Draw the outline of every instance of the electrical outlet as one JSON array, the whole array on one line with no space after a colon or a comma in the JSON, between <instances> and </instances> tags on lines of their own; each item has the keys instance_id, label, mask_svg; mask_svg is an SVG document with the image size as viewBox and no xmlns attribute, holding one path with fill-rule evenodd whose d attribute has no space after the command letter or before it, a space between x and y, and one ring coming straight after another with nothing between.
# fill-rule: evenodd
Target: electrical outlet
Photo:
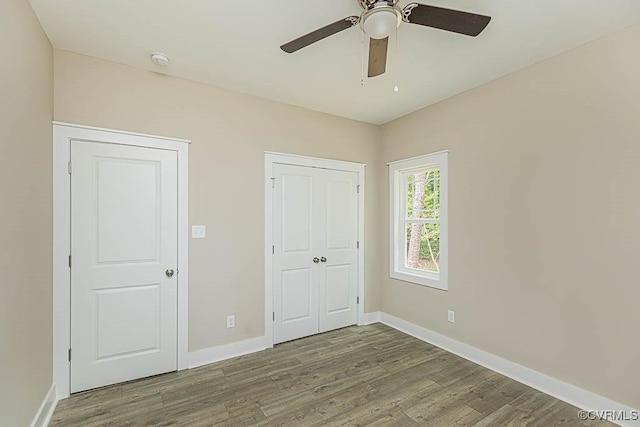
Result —
<instances>
[{"instance_id":1,"label":"electrical outlet","mask_svg":"<svg viewBox=\"0 0 640 427\"><path fill-rule=\"evenodd\" d=\"M202 225L193 225L192 228L192 238L205 238L206 236L206 226Z\"/></svg>"},{"instance_id":2,"label":"electrical outlet","mask_svg":"<svg viewBox=\"0 0 640 427\"><path fill-rule=\"evenodd\" d=\"M448 310L448 315L447 317L449 322L454 323L455 323L455 312L451 310Z\"/></svg>"},{"instance_id":3,"label":"electrical outlet","mask_svg":"<svg viewBox=\"0 0 640 427\"><path fill-rule=\"evenodd\" d=\"M235 327L235 315L231 315L227 316L227 328L231 328Z\"/></svg>"}]
</instances>

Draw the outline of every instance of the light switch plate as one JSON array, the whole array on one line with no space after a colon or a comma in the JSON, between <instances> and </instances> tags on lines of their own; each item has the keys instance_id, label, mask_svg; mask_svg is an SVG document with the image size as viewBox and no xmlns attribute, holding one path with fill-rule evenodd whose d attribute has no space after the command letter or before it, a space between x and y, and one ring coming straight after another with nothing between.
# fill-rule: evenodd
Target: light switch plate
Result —
<instances>
[{"instance_id":1,"label":"light switch plate","mask_svg":"<svg viewBox=\"0 0 640 427\"><path fill-rule=\"evenodd\" d=\"M192 228L192 238L205 238L206 234L206 226L202 225L193 225Z\"/></svg>"},{"instance_id":2,"label":"light switch plate","mask_svg":"<svg viewBox=\"0 0 640 427\"><path fill-rule=\"evenodd\" d=\"M235 326L235 315L231 315L227 316L227 328L234 328Z\"/></svg>"},{"instance_id":3,"label":"light switch plate","mask_svg":"<svg viewBox=\"0 0 640 427\"><path fill-rule=\"evenodd\" d=\"M455 312L451 310L448 310L448 315L447 317L449 322L454 323L455 323Z\"/></svg>"}]
</instances>

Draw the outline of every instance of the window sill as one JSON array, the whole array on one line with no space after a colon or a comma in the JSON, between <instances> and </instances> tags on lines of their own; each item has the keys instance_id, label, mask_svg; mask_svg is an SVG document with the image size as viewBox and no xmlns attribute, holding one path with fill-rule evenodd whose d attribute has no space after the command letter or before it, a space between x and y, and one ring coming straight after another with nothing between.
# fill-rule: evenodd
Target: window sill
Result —
<instances>
[{"instance_id":1,"label":"window sill","mask_svg":"<svg viewBox=\"0 0 640 427\"><path fill-rule=\"evenodd\" d=\"M389 274L391 278L423 286L446 291L448 290L448 284L441 279L436 279L428 277L418 274L413 274L405 272L398 271L394 271Z\"/></svg>"}]
</instances>

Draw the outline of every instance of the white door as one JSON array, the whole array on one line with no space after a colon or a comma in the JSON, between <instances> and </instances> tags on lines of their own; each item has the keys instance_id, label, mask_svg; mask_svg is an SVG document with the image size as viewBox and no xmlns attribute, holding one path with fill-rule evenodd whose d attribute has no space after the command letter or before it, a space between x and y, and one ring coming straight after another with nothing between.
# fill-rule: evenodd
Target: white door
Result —
<instances>
[{"instance_id":1,"label":"white door","mask_svg":"<svg viewBox=\"0 0 640 427\"><path fill-rule=\"evenodd\" d=\"M177 276L171 272L177 266L177 153L173 151L102 143L73 141L71 145L72 168L71 187L71 393L177 369Z\"/></svg>"},{"instance_id":2,"label":"white door","mask_svg":"<svg viewBox=\"0 0 640 427\"><path fill-rule=\"evenodd\" d=\"M320 248L321 260L319 291L319 331L324 332L357 323L357 295L358 267L357 263L358 213L357 176L355 172L324 170L325 176L323 193L324 199L323 206L325 210L324 221L324 229L321 233L321 244Z\"/></svg>"},{"instance_id":3,"label":"white door","mask_svg":"<svg viewBox=\"0 0 640 427\"><path fill-rule=\"evenodd\" d=\"M318 219L316 215L321 215L323 211L320 206L321 200L316 194L321 183L322 178L320 169L283 165L274 165L275 180L273 197L274 221L273 235L274 251L273 265L274 271L274 342L277 343L318 333L319 328L318 309L318 285L320 270L313 261L313 257L319 257Z\"/></svg>"},{"instance_id":4,"label":"white door","mask_svg":"<svg viewBox=\"0 0 640 427\"><path fill-rule=\"evenodd\" d=\"M357 322L357 209L357 173L306 167L276 164L274 168L273 203L273 236L274 342L278 343L350 325Z\"/></svg>"}]
</instances>

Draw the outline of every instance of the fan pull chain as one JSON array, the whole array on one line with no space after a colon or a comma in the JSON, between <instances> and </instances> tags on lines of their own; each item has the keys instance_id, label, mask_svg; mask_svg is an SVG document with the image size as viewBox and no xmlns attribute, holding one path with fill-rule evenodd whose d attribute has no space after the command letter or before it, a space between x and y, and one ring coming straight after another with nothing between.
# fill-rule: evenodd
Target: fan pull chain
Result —
<instances>
[{"instance_id":1,"label":"fan pull chain","mask_svg":"<svg viewBox=\"0 0 640 427\"><path fill-rule=\"evenodd\" d=\"M365 62L365 56L364 35L364 31L361 31L361 48L362 52L361 59L361 80L360 82L362 88L364 85Z\"/></svg>"},{"instance_id":2,"label":"fan pull chain","mask_svg":"<svg viewBox=\"0 0 640 427\"><path fill-rule=\"evenodd\" d=\"M396 73L396 83L394 87L394 92L398 92L399 90L397 82L397 72L399 60L398 44L398 26L396 26L395 31L395 48L394 63L395 67L393 68L394 72L395 75Z\"/></svg>"},{"instance_id":3,"label":"fan pull chain","mask_svg":"<svg viewBox=\"0 0 640 427\"><path fill-rule=\"evenodd\" d=\"M396 26L395 31L395 51L396 57L398 54L398 26Z\"/></svg>"}]
</instances>

